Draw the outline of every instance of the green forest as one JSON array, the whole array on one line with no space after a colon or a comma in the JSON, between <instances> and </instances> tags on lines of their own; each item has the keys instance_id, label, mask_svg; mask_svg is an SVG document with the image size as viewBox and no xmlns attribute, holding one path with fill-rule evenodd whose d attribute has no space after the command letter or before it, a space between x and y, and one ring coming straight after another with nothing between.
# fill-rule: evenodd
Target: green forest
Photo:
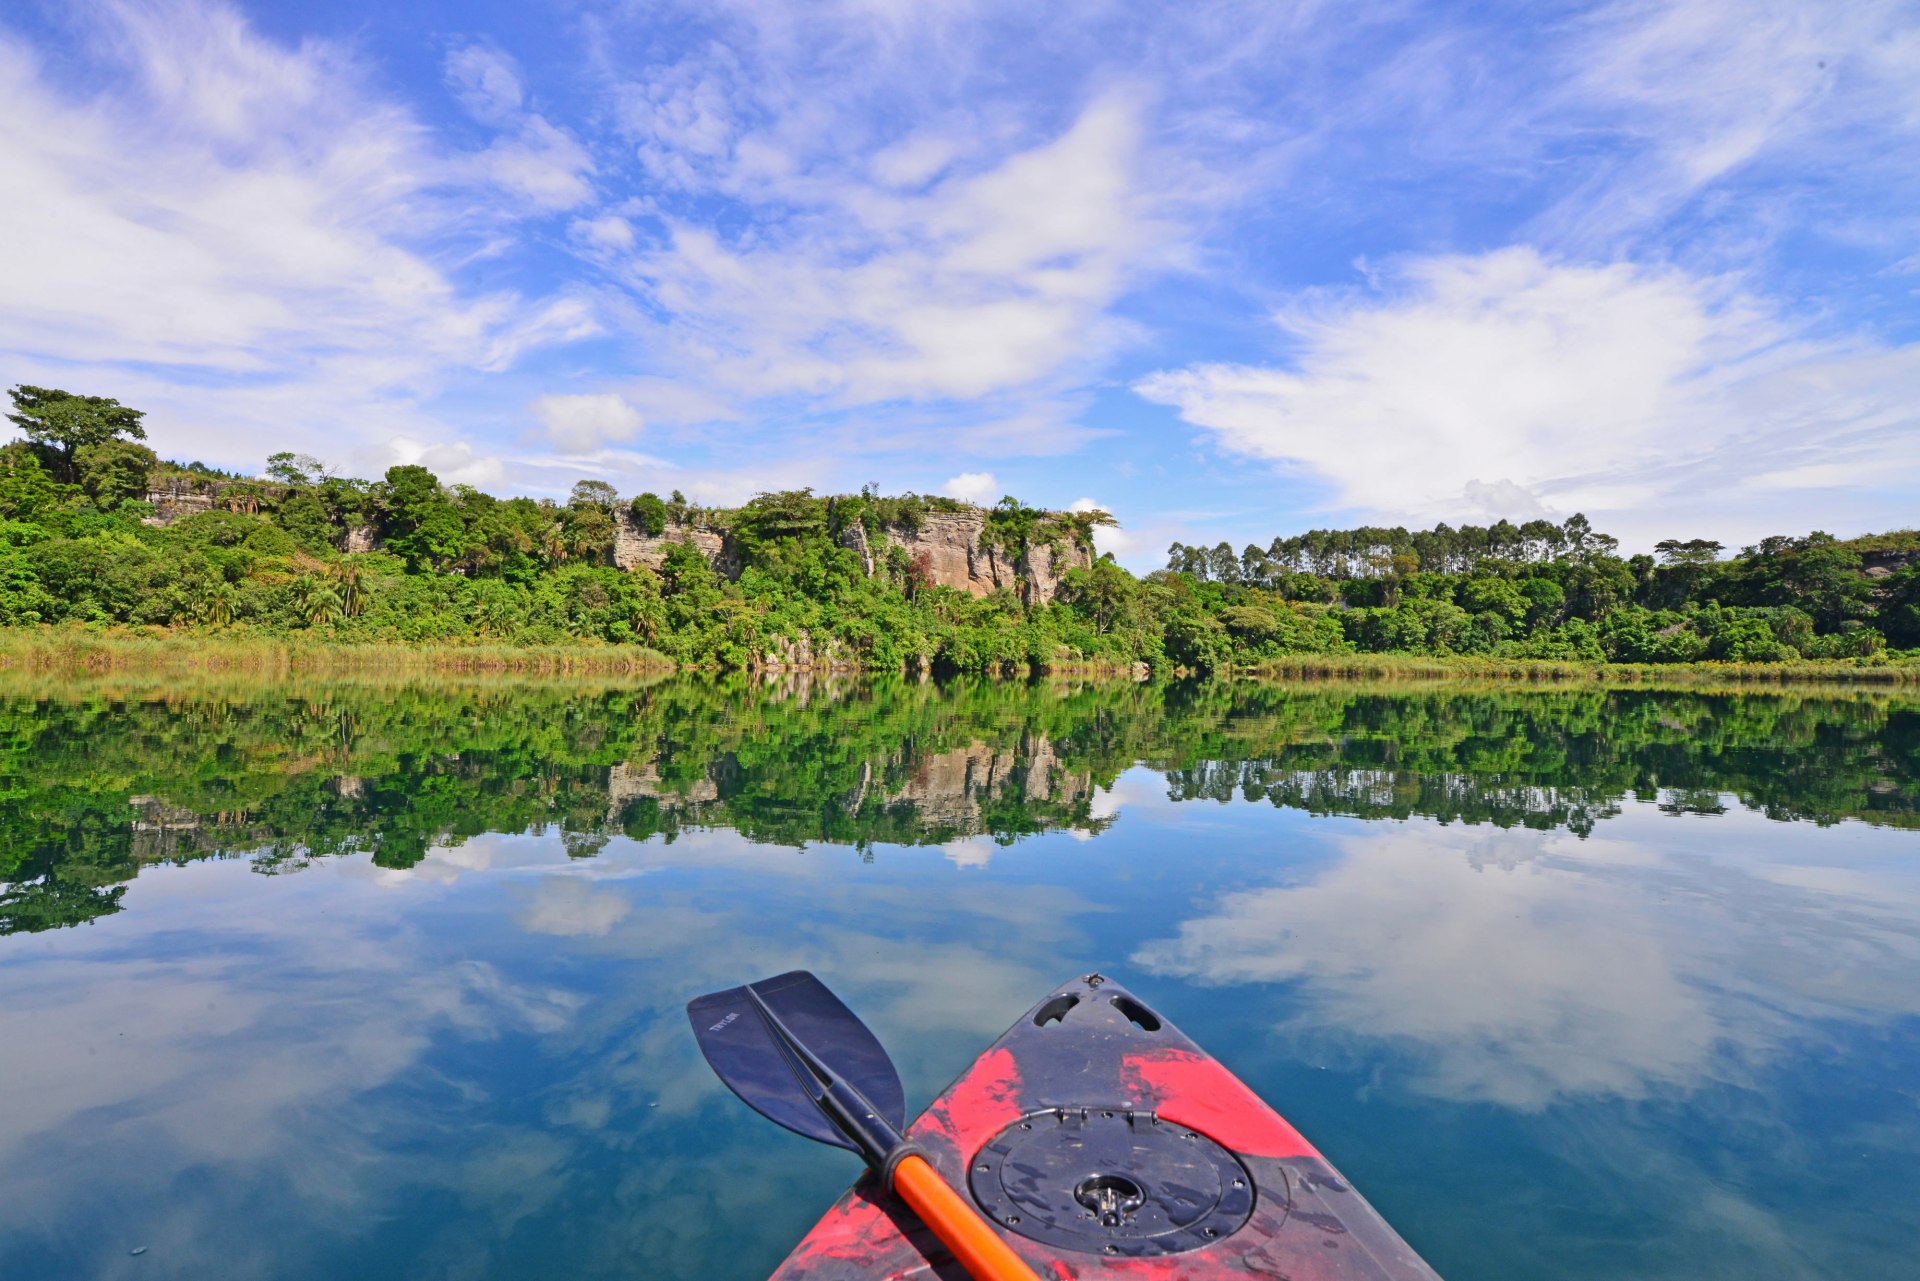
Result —
<instances>
[{"instance_id":1,"label":"green forest","mask_svg":"<svg viewBox=\"0 0 1920 1281\"><path fill-rule=\"evenodd\" d=\"M362 855L393 869L485 832L553 832L573 858L592 857L615 837L672 842L684 831L725 826L754 841L791 845L937 845L975 834L1007 843L1038 831L1105 828L1094 794L1138 762L1163 772L1174 801L1246 799L1323 814L1458 821L1589 833L1635 797L1679 813L1719 811L1729 795L1774 819L1912 826L1920 822L1920 702L1911 694L1729 693L1453 684L1412 689L1324 682L853 682L792 699L733 676L601 684L529 680L68 687L55 696L16 676L0 698L0 933L55 929L119 910L126 884L145 867L242 856L261 874L287 874L328 856Z\"/></svg>"},{"instance_id":2,"label":"green forest","mask_svg":"<svg viewBox=\"0 0 1920 1281\"><path fill-rule=\"evenodd\" d=\"M749 668L804 637L810 653L868 669L985 672L1138 667L1161 672L1256 668L1297 655L1376 654L1614 663L1842 661L1853 665L1920 662L1920 532L1841 540L1819 532L1773 537L1732 553L1713 540L1670 540L1630 557L1578 514L1563 522L1314 531L1243 548L1172 546L1167 567L1140 578L1090 549L1106 513L1046 513L1009 497L985 512L981 540L1023 566L1041 547L1082 553L1048 594L1001 588L979 597L939 583L889 535L910 534L933 513L963 510L951 498L770 492L733 509L702 508L677 494L622 496L602 480L582 479L565 502L489 495L414 466L392 466L378 481L342 477L311 457L274 453L258 478L162 460L145 442L141 412L106 398L22 385L10 390L17 440L0 448L0 627L307 637L349 643L639 646L686 668ZM614 567L613 548L621 523L654 538L676 531L656 566ZM852 544L857 531L879 552L869 563Z\"/></svg>"}]
</instances>

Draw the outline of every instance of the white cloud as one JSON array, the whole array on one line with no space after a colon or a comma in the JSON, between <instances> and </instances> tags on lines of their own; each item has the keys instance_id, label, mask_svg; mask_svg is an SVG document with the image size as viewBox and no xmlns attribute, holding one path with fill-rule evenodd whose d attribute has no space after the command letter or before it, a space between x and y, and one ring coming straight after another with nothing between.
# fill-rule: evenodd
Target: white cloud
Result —
<instances>
[{"instance_id":1,"label":"white cloud","mask_svg":"<svg viewBox=\"0 0 1920 1281\"><path fill-rule=\"evenodd\" d=\"M588 177L595 167L587 152L572 135L536 115L523 122L515 135L497 140L475 160L480 170L498 187L518 194L538 211L570 210L590 201L594 191Z\"/></svg>"},{"instance_id":2,"label":"white cloud","mask_svg":"<svg viewBox=\"0 0 1920 1281\"><path fill-rule=\"evenodd\" d=\"M574 235L592 246L606 250L624 250L632 248L635 242L635 234L631 223L624 218L614 215L608 215L597 218L575 220L570 229Z\"/></svg>"},{"instance_id":3,"label":"white cloud","mask_svg":"<svg viewBox=\"0 0 1920 1281\"><path fill-rule=\"evenodd\" d=\"M389 434L420 441L447 431L417 408L454 371L503 369L530 347L582 337L598 324L579 296L531 302L511 293L463 291L444 265L482 226L488 236L529 208L571 201L585 163L570 139L539 127L478 158L446 152L406 110L375 93L347 50L313 39L291 48L263 38L226 4L185 3L158 8L106 3L82 31L92 41L65 52L91 69L86 77L46 72L35 53L0 31L0 170L33 198L0 201L0 241L10 246L9 270L0 276L0 345L19 371L139 396L161 449L253 465L275 446L324 454L385 452ZM497 75L482 70L471 82L497 106L511 97Z\"/></svg>"},{"instance_id":4,"label":"white cloud","mask_svg":"<svg viewBox=\"0 0 1920 1281\"><path fill-rule=\"evenodd\" d=\"M1402 519L1587 514L1632 537L1658 534L1672 518L1663 507L1684 508L1687 521L1722 519L1736 538L1764 531L1778 516L1745 493L1748 478L1820 460L1823 464L1880 462L1882 484L1920 464L1920 417L1910 393L1920 375L1920 348L1887 348L1863 340L1816 340L1728 281L1618 263L1602 266L1556 263L1523 246L1481 256L1426 259L1406 265L1385 294L1313 296L1279 318L1298 350L1288 368L1208 364L1152 375L1135 385L1140 395L1172 406L1235 452L1301 467L1331 485L1333 503Z\"/></svg>"},{"instance_id":5,"label":"white cloud","mask_svg":"<svg viewBox=\"0 0 1920 1281\"><path fill-rule=\"evenodd\" d=\"M997 848L993 840L984 836L973 836L945 843L940 848L944 857L960 869L983 869L989 866Z\"/></svg>"},{"instance_id":6,"label":"white cloud","mask_svg":"<svg viewBox=\"0 0 1920 1281\"><path fill-rule=\"evenodd\" d=\"M446 77L450 89L473 119L502 131L492 144L465 163L487 182L522 199L534 210L548 212L575 208L590 201L594 193L589 178L596 168L586 148L569 132L525 108L526 94L519 68L508 54L478 43L451 51L446 59Z\"/></svg>"},{"instance_id":7,"label":"white cloud","mask_svg":"<svg viewBox=\"0 0 1920 1281\"><path fill-rule=\"evenodd\" d=\"M561 448L582 451L594 449L610 441L629 440L640 432L644 424L643 416L617 393L546 395L533 402L532 410L542 424L548 438Z\"/></svg>"},{"instance_id":8,"label":"white cloud","mask_svg":"<svg viewBox=\"0 0 1920 1281\"><path fill-rule=\"evenodd\" d=\"M400 436L387 441L374 452L357 455L359 459L372 461L368 470L377 476L393 465L419 465L431 470L444 484L465 484L480 488L496 485L505 477L505 465L500 457L479 455L467 442L431 442Z\"/></svg>"},{"instance_id":9,"label":"white cloud","mask_svg":"<svg viewBox=\"0 0 1920 1281\"><path fill-rule=\"evenodd\" d=\"M1096 550L1103 554L1111 554L1119 559L1135 549L1134 539L1120 526L1100 526L1095 529L1093 535ZM1073 501L1067 509L1072 512L1081 513L1099 510L1113 515L1111 507L1090 497L1083 497Z\"/></svg>"},{"instance_id":10,"label":"white cloud","mask_svg":"<svg viewBox=\"0 0 1920 1281\"><path fill-rule=\"evenodd\" d=\"M869 169L877 183L890 188L918 187L935 178L955 160L961 149L954 139L930 134L916 134L875 152Z\"/></svg>"},{"instance_id":11,"label":"white cloud","mask_svg":"<svg viewBox=\"0 0 1920 1281\"><path fill-rule=\"evenodd\" d=\"M444 66L449 87L465 109L476 119L486 124L503 125L514 122L521 112L524 96L522 79L514 60L504 52L482 45L474 44L450 51Z\"/></svg>"},{"instance_id":12,"label":"white cloud","mask_svg":"<svg viewBox=\"0 0 1920 1281\"><path fill-rule=\"evenodd\" d=\"M943 486L943 491L947 496L967 502L983 505L989 505L997 501L1001 493L998 482L991 473L984 472L960 473L948 479Z\"/></svg>"}]
</instances>

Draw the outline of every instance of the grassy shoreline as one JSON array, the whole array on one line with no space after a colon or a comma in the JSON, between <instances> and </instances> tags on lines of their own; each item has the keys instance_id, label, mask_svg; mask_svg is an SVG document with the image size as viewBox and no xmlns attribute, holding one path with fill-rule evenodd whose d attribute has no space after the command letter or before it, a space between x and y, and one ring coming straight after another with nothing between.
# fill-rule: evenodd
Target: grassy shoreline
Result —
<instances>
[{"instance_id":1,"label":"grassy shoreline","mask_svg":"<svg viewBox=\"0 0 1920 1281\"><path fill-rule=\"evenodd\" d=\"M647 647L604 644L551 645L352 643L241 632L95 630L65 627L0 629L0 671L50 675L104 673L193 676L212 675L422 675L663 676L679 670L669 657ZM1920 686L1920 663L1837 660L1760 663L1621 664L1385 654L1303 654L1233 669L1233 678L1278 681L1405 682L1468 682L1497 684L1740 687L1783 685ZM1138 679L1126 666L1065 662L1033 675L1059 678ZM825 674L829 669L759 668L758 675ZM831 671L844 676L875 675L839 666ZM1002 676L1015 679L1031 674L1020 670Z\"/></svg>"},{"instance_id":2,"label":"grassy shoreline","mask_svg":"<svg viewBox=\"0 0 1920 1281\"><path fill-rule=\"evenodd\" d=\"M1431 657L1389 654L1304 654L1235 669L1238 676L1269 680L1448 681L1551 685L1597 684L1623 687L1700 686L1843 685L1879 687L1920 686L1920 662L1874 662L1849 659L1796 661L1772 663L1708 662L1641 664L1493 658L1470 656Z\"/></svg>"},{"instance_id":3,"label":"grassy shoreline","mask_svg":"<svg viewBox=\"0 0 1920 1281\"><path fill-rule=\"evenodd\" d=\"M0 629L0 669L46 673L133 672L164 674L336 674L437 673L460 674L523 673L564 675L667 674L676 670L673 660L647 647L585 644L540 646L350 643L263 636L240 632L160 632L92 631L66 628Z\"/></svg>"}]
</instances>

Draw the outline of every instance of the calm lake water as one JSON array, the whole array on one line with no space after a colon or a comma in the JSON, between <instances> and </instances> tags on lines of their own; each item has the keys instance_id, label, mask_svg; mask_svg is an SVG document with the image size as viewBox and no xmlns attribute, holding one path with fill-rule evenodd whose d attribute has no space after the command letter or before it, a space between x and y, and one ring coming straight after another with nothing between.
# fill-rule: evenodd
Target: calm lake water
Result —
<instances>
[{"instance_id":1,"label":"calm lake water","mask_svg":"<svg viewBox=\"0 0 1920 1281\"><path fill-rule=\"evenodd\" d=\"M14 676L0 710L0 1275L9 1278L762 1278L855 1172L853 1158L782 1133L734 1101L703 1067L681 1010L690 995L796 966L815 969L893 1050L916 1109L1055 983L1096 968L1120 977L1288 1115L1444 1275L1455 1280L1912 1278L1920 1245L1920 694L1697 694L1229 684L1209 687L474 683L31 688Z\"/></svg>"}]
</instances>

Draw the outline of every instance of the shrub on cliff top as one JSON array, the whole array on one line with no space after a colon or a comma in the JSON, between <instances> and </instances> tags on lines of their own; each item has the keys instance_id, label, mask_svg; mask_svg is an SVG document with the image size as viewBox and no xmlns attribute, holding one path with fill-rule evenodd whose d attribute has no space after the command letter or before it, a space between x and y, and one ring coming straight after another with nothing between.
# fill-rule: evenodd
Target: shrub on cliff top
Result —
<instances>
[{"instance_id":1,"label":"shrub on cliff top","mask_svg":"<svg viewBox=\"0 0 1920 1281\"><path fill-rule=\"evenodd\" d=\"M646 537L659 537L664 533L667 521L667 507L665 501L652 492L644 492L633 499L630 504L630 511L637 527Z\"/></svg>"}]
</instances>

